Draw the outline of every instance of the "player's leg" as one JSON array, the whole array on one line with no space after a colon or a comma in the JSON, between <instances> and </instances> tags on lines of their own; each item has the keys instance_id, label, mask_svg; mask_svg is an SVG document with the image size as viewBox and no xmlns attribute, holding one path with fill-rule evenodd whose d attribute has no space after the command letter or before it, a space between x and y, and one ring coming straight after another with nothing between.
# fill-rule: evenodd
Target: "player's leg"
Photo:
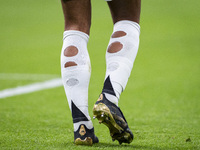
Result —
<instances>
[{"instance_id":1,"label":"player's leg","mask_svg":"<svg viewBox=\"0 0 200 150\"><path fill-rule=\"evenodd\" d=\"M109 1L107 2L110 9L110 11L112 16L113 22L114 24L119 21L123 20L127 20L131 21L136 22L139 24L140 18L141 2L141 0L125 0L127 1L121 0L112 0L114 1Z\"/></svg>"},{"instance_id":2,"label":"player's leg","mask_svg":"<svg viewBox=\"0 0 200 150\"><path fill-rule=\"evenodd\" d=\"M113 20L114 26L113 33L110 39L110 41L107 49L106 58L107 63L106 78L109 77L110 79L115 92L118 99L122 91L124 90L131 72L133 64L134 61L138 50L139 44L140 25L139 27L140 14L141 0L112 0L114 1L109 1L108 3ZM118 102L116 101L112 101L116 103Z\"/></svg>"},{"instance_id":3,"label":"player's leg","mask_svg":"<svg viewBox=\"0 0 200 150\"><path fill-rule=\"evenodd\" d=\"M113 140L117 139L120 143L124 142L129 144L133 139L133 135L128 126L127 122L118 106L118 101L121 93L125 88L133 66L134 61L136 57L139 45L139 39L140 29L139 22L140 14L140 10L141 0L114 0L108 2L109 7L112 15L114 26L113 33L110 39L106 54L106 63L107 67L106 71L106 75L103 89L99 99L96 103L93 110L95 118L96 116L98 120L108 126Z\"/></svg>"},{"instance_id":4,"label":"player's leg","mask_svg":"<svg viewBox=\"0 0 200 150\"><path fill-rule=\"evenodd\" d=\"M91 21L91 7L90 0L61 0L65 21L65 30L63 36L63 45L61 55L61 70L63 83L65 91L72 114L73 121L74 127L74 140L75 144L80 144L91 145L98 142L98 138L94 134L94 129L88 111L88 89L91 71L90 64L90 60L89 55L87 49L87 44L88 40Z\"/></svg>"},{"instance_id":5,"label":"player's leg","mask_svg":"<svg viewBox=\"0 0 200 150\"><path fill-rule=\"evenodd\" d=\"M90 0L61 0L63 11L65 23L65 31L68 30L75 30L83 32L89 35L90 28L91 24L91 4Z\"/></svg>"}]
</instances>

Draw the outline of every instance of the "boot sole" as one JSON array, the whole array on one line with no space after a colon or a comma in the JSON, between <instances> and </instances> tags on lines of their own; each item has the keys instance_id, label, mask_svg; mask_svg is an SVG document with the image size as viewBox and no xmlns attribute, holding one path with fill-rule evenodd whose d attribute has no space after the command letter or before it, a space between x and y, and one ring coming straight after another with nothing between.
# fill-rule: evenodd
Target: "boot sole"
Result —
<instances>
[{"instance_id":1,"label":"boot sole","mask_svg":"<svg viewBox=\"0 0 200 150\"><path fill-rule=\"evenodd\" d=\"M79 138L78 138L73 142L77 145L85 145L92 146L93 142L92 138L88 137L87 137L83 140L82 140Z\"/></svg>"}]
</instances>

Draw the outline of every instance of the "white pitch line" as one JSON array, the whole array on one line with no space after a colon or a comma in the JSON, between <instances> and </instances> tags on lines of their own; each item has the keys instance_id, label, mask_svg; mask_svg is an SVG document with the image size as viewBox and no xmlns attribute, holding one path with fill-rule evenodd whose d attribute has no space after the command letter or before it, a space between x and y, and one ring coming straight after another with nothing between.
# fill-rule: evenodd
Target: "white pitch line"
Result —
<instances>
[{"instance_id":1,"label":"white pitch line","mask_svg":"<svg viewBox=\"0 0 200 150\"><path fill-rule=\"evenodd\" d=\"M31 93L33 92L42 90L47 89L53 88L57 87L62 86L62 82L60 78L54 78L56 79L48 80L43 82L39 82L31 84L26 85L24 86L20 86L15 88L11 88L0 91L0 99L2 98L11 97L17 95L25 94L27 93Z\"/></svg>"}]
</instances>

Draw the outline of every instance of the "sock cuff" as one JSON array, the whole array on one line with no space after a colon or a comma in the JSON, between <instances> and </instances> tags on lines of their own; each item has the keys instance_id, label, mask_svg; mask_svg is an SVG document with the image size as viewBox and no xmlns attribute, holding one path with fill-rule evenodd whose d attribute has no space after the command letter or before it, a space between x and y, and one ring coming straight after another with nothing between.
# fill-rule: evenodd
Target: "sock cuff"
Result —
<instances>
[{"instance_id":1,"label":"sock cuff","mask_svg":"<svg viewBox=\"0 0 200 150\"><path fill-rule=\"evenodd\" d=\"M66 30L68 31L64 31L63 36L63 41L64 41L66 37L73 35L77 35L81 37L82 37L87 43L89 39L89 35L83 32L74 30Z\"/></svg>"},{"instance_id":2,"label":"sock cuff","mask_svg":"<svg viewBox=\"0 0 200 150\"><path fill-rule=\"evenodd\" d=\"M128 20L123 20L116 22L114 25L114 32L118 27L122 28L120 27L125 26L126 29L128 27L126 26L135 28L138 32L140 35L140 25L136 22Z\"/></svg>"}]
</instances>

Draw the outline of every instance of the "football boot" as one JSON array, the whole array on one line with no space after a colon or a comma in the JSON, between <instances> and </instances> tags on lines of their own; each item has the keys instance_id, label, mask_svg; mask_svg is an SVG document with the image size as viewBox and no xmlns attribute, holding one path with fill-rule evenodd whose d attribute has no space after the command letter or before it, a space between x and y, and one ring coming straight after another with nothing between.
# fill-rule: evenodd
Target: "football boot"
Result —
<instances>
[{"instance_id":1,"label":"football boot","mask_svg":"<svg viewBox=\"0 0 200 150\"><path fill-rule=\"evenodd\" d=\"M133 134L128 126L128 124L122 112L118 106L108 100L105 96L106 95L102 93L99 98L95 104L93 108L93 119L97 118L98 119L100 124L102 123L108 127L110 132L110 136L111 136L113 141L118 140L119 144L126 143L131 143L134 137Z\"/></svg>"},{"instance_id":2,"label":"football boot","mask_svg":"<svg viewBox=\"0 0 200 150\"><path fill-rule=\"evenodd\" d=\"M90 129L89 129L83 124L81 124L78 129L78 130L74 132L74 143L77 145L87 145L91 146L95 143L98 143L99 141L97 137L95 136L94 132L94 128Z\"/></svg>"}]
</instances>

